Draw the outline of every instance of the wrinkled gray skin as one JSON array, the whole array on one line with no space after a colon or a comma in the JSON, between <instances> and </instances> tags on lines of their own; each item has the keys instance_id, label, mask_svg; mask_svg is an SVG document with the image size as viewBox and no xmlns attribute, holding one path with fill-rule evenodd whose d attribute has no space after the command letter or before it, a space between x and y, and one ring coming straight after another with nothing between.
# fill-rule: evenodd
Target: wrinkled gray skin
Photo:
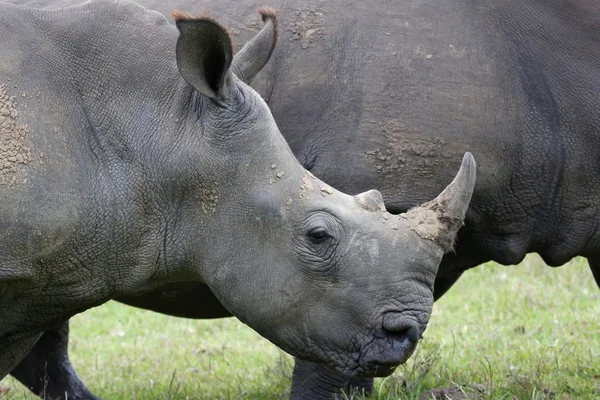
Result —
<instances>
[{"instance_id":1,"label":"wrinkled gray skin","mask_svg":"<svg viewBox=\"0 0 600 400\"><path fill-rule=\"evenodd\" d=\"M358 193L374 186L382 192L387 209L396 214L433 197L451 178L458 156L470 149L478 159L478 182L455 251L444 256L435 283L435 299L443 295L464 271L489 260L516 265L528 252L538 252L549 265L559 266L578 254L587 257L596 279L600 283L599 185L598 181L600 137L600 6L597 1L524 0L470 1L310 1L274 0L267 3L279 9L282 37L267 67L253 80L253 86L265 97L285 138L302 164L323 180L348 193ZM142 297L124 299L130 304L184 317L205 318L227 315L207 289L190 286L170 286ZM175 8L211 10L233 28L234 43L240 46L260 28L259 19L248 17L261 2L250 0L230 1L142 0L143 4L166 14ZM352 383L330 372L325 367L297 361L293 394L329 397L328 392ZM189 307L197 299L203 299L204 308ZM30 2L50 6L52 0ZM47 349L39 348L40 360Z\"/></svg>"},{"instance_id":2,"label":"wrinkled gray skin","mask_svg":"<svg viewBox=\"0 0 600 400\"><path fill-rule=\"evenodd\" d=\"M346 376L386 376L409 357L428 322L433 301L433 282L442 255L451 248L468 206L475 182L475 161L468 152L455 179L437 198L398 216L387 213L380 192L371 190L352 197L329 187L299 165L261 97L231 72L249 80L264 66L277 39L274 15L262 12L267 25L233 60L231 42L226 30L213 20L179 15L176 29L160 14L126 1L97 1L54 12L0 4L0 80L3 84L2 156L4 163L0 176L0 322L0 380L18 364L45 331L67 320L70 316L114 298L128 297L178 282L195 282L209 288L223 308L296 357L325 364Z\"/></svg>"}]
</instances>

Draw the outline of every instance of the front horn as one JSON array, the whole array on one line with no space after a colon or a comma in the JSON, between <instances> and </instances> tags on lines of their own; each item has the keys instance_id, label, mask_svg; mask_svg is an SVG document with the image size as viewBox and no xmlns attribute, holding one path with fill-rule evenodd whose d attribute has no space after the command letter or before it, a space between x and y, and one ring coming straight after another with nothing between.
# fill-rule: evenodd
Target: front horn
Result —
<instances>
[{"instance_id":1,"label":"front horn","mask_svg":"<svg viewBox=\"0 0 600 400\"><path fill-rule=\"evenodd\" d=\"M467 151L464 155L461 166L454 180L433 200L412 209L400 216L412 231L418 234L421 238L434 241L446 252L452 250L457 233L463 223L474 189L476 178L476 163L471 153Z\"/></svg>"}]
</instances>

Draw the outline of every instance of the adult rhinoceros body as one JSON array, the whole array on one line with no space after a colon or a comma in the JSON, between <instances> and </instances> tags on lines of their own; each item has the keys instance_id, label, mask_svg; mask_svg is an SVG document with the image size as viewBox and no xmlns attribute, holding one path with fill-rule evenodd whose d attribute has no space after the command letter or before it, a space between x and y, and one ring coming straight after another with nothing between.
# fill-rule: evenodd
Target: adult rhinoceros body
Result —
<instances>
[{"instance_id":1,"label":"adult rhinoceros body","mask_svg":"<svg viewBox=\"0 0 600 400\"><path fill-rule=\"evenodd\" d=\"M549 265L560 265L577 255L587 256L598 282L600 275L597 258L600 251L598 165L600 144L600 8L596 1L527 1L505 0L491 2L457 1L337 1L271 1L271 5L280 10L282 38L268 65L252 83L266 99L281 130L300 162L317 176L346 192L357 193L374 186L381 191L388 211L401 212L434 196L451 178L458 156L467 149L474 152L479 162L478 182L455 252L444 256L435 284L435 297L441 296L465 270L490 260L515 265L529 252L538 252ZM203 318L227 315L209 291L193 286L164 287L169 296L152 293L136 298L122 299L130 304L180 316ZM250 0L213 2L182 0L163 1L141 0L142 4L166 14L175 8L211 10L233 28L234 43L242 44L258 30L258 19L247 17L260 2ZM346 382L329 375L324 368L301 363L294 384L299 397L319 379L318 389ZM70 1L32 1L35 5L54 6ZM196 298L204 299L205 309L190 305Z\"/></svg>"},{"instance_id":2,"label":"adult rhinoceros body","mask_svg":"<svg viewBox=\"0 0 600 400\"><path fill-rule=\"evenodd\" d=\"M19 363L43 332L79 312L113 298L138 294L168 284L188 281L206 285L223 306L273 342L296 356L327 364L345 375L384 376L409 357L428 321L433 299L433 280L444 251L449 250L466 211L474 185L475 167L472 155L466 154L458 177L437 199L398 217L386 212L380 193L374 190L352 197L333 189L302 168L283 139L263 99L239 78L250 79L265 65L278 38L273 10L261 10L265 26L233 59L231 40L227 30L210 18L176 13L177 29L160 14L128 1L94 1L54 12L0 3L0 138L2 166L0 173L0 380ZM345 326L343 333L329 327Z\"/></svg>"}]
</instances>

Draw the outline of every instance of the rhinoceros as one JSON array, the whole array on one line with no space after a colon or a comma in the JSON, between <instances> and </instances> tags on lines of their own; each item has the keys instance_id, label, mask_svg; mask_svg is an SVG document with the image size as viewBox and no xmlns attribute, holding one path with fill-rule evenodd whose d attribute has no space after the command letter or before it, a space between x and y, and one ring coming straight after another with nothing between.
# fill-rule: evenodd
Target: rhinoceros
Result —
<instances>
[{"instance_id":1,"label":"rhinoceros","mask_svg":"<svg viewBox=\"0 0 600 400\"><path fill-rule=\"evenodd\" d=\"M386 212L380 192L373 190L351 196L333 189L301 166L278 129L265 101L245 83L265 65L277 41L275 11L261 9L265 27L234 56L228 30L210 17L175 12L176 27L160 14L128 1L104 0L52 11L0 3L0 160L0 261L0 380L23 359L42 333L80 312L114 298L132 296L176 282L193 282L208 288L224 309L294 356L325 364L346 376L386 376L409 357L428 322L433 300L433 282L441 258L451 247L466 212L475 182L475 159L466 152L456 178L438 197L399 216Z\"/></svg>"},{"instance_id":2,"label":"rhinoceros","mask_svg":"<svg viewBox=\"0 0 600 400\"><path fill-rule=\"evenodd\" d=\"M538 252L549 265L558 266L577 255L588 257L596 281L600 283L600 243L596 162L600 145L600 66L600 3L585 0L563 1L502 0L491 2L414 0L410 1L274 0L267 2L279 10L282 37L269 62L251 83L267 101L282 133L303 166L341 191L356 194L373 187L379 189L389 212L400 213L435 196L452 178L456 161L465 150L471 150L478 160L478 182L454 251L444 255L435 282L434 298L440 298L466 270L487 261L517 265L528 252ZM228 315L205 287L191 284L165 287L166 297L159 291L124 300L134 305L184 317L201 318ZM175 8L194 10L210 9L231 27L235 43L242 44L259 29L259 19L249 17L262 2L251 0L209 2L205 0L138 0L143 4L166 15ZM65 354L67 325L49 333L17 376L38 388L42 361L47 360L56 382L73 376L65 356L48 361L47 354ZM335 374L326 366L297 361L292 393L298 397L331 397L330 392L354 382ZM48 7L75 3L80 0L11 0ZM199 308L193 303L200 296L207 308Z\"/></svg>"}]
</instances>

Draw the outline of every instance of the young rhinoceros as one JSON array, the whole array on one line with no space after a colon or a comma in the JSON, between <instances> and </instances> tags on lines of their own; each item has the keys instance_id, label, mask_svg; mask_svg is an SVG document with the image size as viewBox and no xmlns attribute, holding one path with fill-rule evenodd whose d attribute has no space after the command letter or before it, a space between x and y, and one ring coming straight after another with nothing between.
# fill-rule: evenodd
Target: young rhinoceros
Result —
<instances>
[{"instance_id":1,"label":"young rhinoceros","mask_svg":"<svg viewBox=\"0 0 600 400\"><path fill-rule=\"evenodd\" d=\"M46 11L1 4L0 9L1 154L0 187L0 379L24 356L43 331L81 311L120 296L130 296L173 282L204 282L229 311L289 353L307 360L326 363L346 375L384 376L409 357L427 323L431 311L433 280L443 253L450 249L469 203L475 180L475 162L468 153L455 180L436 200L396 217L387 213L377 190L351 197L332 189L302 168L292 154L261 97L240 79L250 80L266 63L277 39L274 13L262 11L266 27L233 58L229 33L211 18L174 13L177 29L162 16L128 1L94 1L58 11Z\"/></svg>"}]
</instances>

